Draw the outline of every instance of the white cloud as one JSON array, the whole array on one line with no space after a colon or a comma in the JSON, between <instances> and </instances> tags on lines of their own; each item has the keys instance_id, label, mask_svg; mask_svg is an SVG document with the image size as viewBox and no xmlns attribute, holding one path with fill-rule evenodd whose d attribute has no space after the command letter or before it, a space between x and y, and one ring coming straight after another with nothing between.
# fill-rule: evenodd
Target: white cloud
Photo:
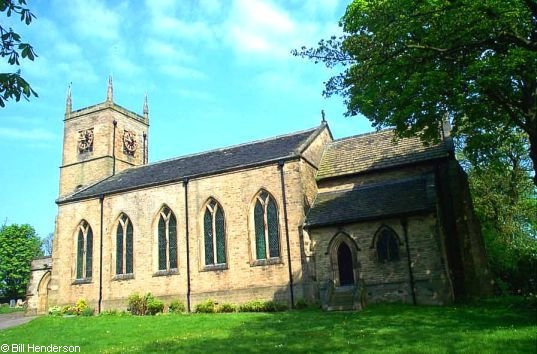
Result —
<instances>
[{"instance_id":1,"label":"white cloud","mask_svg":"<svg viewBox=\"0 0 537 354\"><path fill-rule=\"evenodd\" d=\"M194 79L204 79L207 77L206 74L196 69L182 66L180 65L167 64L159 66L159 70L164 74L172 76L176 78L180 78L187 79L185 78Z\"/></svg>"},{"instance_id":2,"label":"white cloud","mask_svg":"<svg viewBox=\"0 0 537 354\"><path fill-rule=\"evenodd\" d=\"M70 22L78 35L83 37L104 40L114 40L119 38L119 27L121 21L119 11L114 12L111 6L99 0L71 0L66 7L70 15Z\"/></svg>"},{"instance_id":3,"label":"white cloud","mask_svg":"<svg viewBox=\"0 0 537 354\"><path fill-rule=\"evenodd\" d=\"M169 42L162 41L153 38L147 41L144 46L144 52L149 55L159 59L160 60L178 61L185 62L190 62L194 61L194 57L188 53L184 51L177 45L173 45Z\"/></svg>"},{"instance_id":4,"label":"white cloud","mask_svg":"<svg viewBox=\"0 0 537 354\"><path fill-rule=\"evenodd\" d=\"M57 137L52 133L43 129L38 128L28 129L10 128L6 128L0 127L0 137L11 139L18 139L36 141L49 141L53 140Z\"/></svg>"}]
</instances>

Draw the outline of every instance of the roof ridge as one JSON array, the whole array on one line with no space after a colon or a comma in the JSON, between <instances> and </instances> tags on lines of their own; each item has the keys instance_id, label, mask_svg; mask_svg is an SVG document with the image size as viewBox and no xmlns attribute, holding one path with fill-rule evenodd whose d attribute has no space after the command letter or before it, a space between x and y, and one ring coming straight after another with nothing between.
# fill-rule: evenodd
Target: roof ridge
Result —
<instances>
[{"instance_id":1,"label":"roof ridge","mask_svg":"<svg viewBox=\"0 0 537 354\"><path fill-rule=\"evenodd\" d=\"M274 136L272 137L255 140L249 142L237 144L219 148L208 150L201 152L193 153L175 157L157 161L142 165L135 166L124 171L136 169L143 167L149 166L172 161L175 161L195 156L199 156L219 151L223 151L231 149L260 143L278 139L295 135L303 134L303 133L316 131L319 127L314 128L306 129L298 131L291 133Z\"/></svg>"}]
</instances>

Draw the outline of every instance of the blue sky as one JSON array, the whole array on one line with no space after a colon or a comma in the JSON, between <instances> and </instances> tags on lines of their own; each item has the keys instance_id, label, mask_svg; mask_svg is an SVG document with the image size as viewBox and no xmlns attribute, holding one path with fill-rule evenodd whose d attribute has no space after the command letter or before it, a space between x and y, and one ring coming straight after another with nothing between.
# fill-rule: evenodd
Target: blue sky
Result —
<instances>
[{"instance_id":1,"label":"blue sky","mask_svg":"<svg viewBox=\"0 0 537 354\"><path fill-rule=\"evenodd\" d=\"M290 50L304 45L313 46L321 39L341 32L337 24L349 1L327 0L201 0L181 1L29 0L29 6L38 18L29 26L22 25L16 16L7 22L34 47L39 57L34 62L22 61L21 72L40 96L29 101L8 102L7 107L0 110L0 180L3 186L0 201L0 222L32 224L42 238L53 231L58 191L66 92L71 82L73 110L105 101L109 74L114 78L114 102L141 114L144 95L148 95L150 116L149 149L150 162L288 133L317 126L323 108L335 139L372 130L366 118L347 118L343 116L345 109L340 97L322 98L323 82L336 73L312 62L291 56ZM15 69L1 61L0 73Z\"/></svg>"}]
</instances>

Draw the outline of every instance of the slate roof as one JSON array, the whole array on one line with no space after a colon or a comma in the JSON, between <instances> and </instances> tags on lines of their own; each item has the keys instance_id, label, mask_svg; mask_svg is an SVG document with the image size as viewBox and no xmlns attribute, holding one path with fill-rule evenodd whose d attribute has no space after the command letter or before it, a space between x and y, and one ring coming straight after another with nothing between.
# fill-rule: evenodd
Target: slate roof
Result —
<instances>
[{"instance_id":1,"label":"slate roof","mask_svg":"<svg viewBox=\"0 0 537 354\"><path fill-rule=\"evenodd\" d=\"M446 157L450 154L447 143L442 142L436 145L424 146L418 137L401 138L396 141L393 140L394 136L393 130L384 130L377 132L369 133L333 141L327 147L322 157L317 176L319 180L380 169L392 167L428 160Z\"/></svg>"},{"instance_id":2,"label":"slate roof","mask_svg":"<svg viewBox=\"0 0 537 354\"><path fill-rule=\"evenodd\" d=\"M91 198L106 194L130 190L183 180L185 177L192 178L225 172L241 168L257 166L263 164L292 159L298 157L307 145L327 125L323 124L319 127L290 134L244 144L176 158L128 169L57 201L59 203Z\"/></svg>"},{"instance_id":3,"label":"slate roof","mask_svg":"<svg viewBox=\"0 0 537 354\"><path fill-rule=\"evenodd\" d=\"M436 203L436 195L432 175L392 182L370 185L348 190L333 192L319 193L307 215L304 228L343 224L411 214L433 210Z\"/></svg>"}]
</instances>

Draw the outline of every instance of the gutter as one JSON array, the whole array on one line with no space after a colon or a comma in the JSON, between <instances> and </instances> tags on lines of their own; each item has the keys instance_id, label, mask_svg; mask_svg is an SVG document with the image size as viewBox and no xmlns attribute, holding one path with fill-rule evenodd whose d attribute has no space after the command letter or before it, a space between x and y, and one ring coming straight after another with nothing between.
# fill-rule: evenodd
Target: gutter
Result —
<instances>
[{"instance_id":1,"label":"gutter","mask_svg":"<svg viewBox=\"0 0 537 354\"><path fill-rule=\"evenodd\" d=\"M99 286L98 309L98 313L101 313L102 309L102 303L103 295L102 297L103 289L103 228L104 212L103 214L104 208L104 198L105 198L104 194L99 197L100 203L100 241L99 264Z\"/></svg>"}]
</instances>

